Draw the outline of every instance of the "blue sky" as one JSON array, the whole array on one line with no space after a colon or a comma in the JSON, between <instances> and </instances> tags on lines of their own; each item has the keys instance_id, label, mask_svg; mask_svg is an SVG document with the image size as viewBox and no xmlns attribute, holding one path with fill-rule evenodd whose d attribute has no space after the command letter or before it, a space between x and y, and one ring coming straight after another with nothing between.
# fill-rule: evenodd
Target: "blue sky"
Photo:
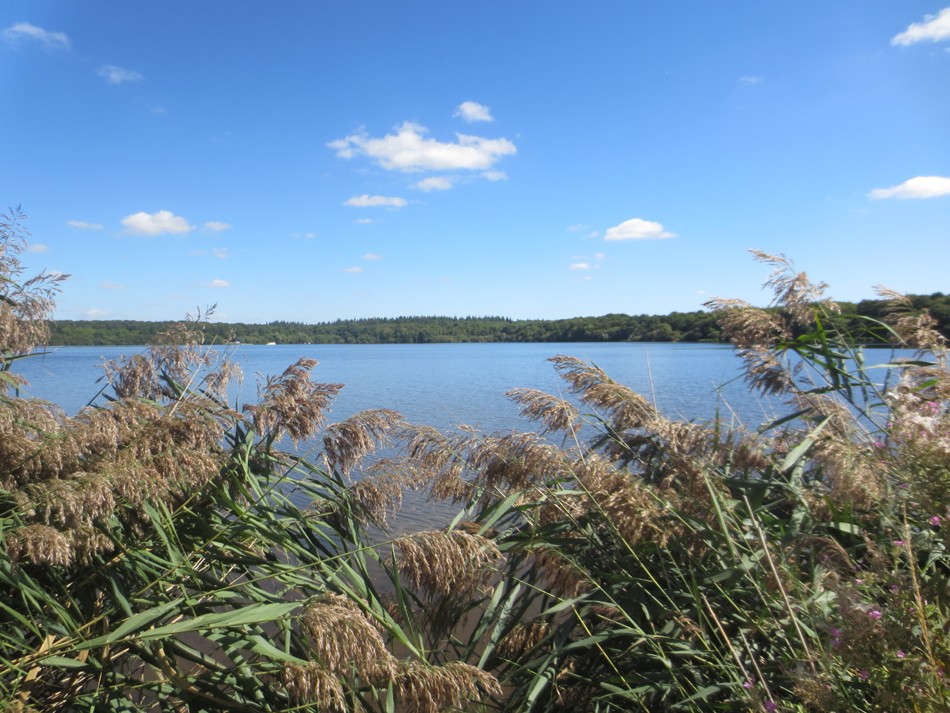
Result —
<instances>
[{"instance_id":1,"label":"blue sky","mask_svg":"<svg viewBox=\"0 0 950 713\"><path fill-rule=\"evenodd\" d=\"M759 286L768 275L746 252L753 248L785 254L842 300L874 297L873 284L916 294L950 290L950 12L947 0L588 2L192 2L4 0L0 16L0 206L23 206L32 236L27 268L68 273L55 315L60 319L177 319L216 302L218 320L256 322L410 315L500 315L526 319L695 310L715 295L766 303Z\"/></svg>"}]
</instances>

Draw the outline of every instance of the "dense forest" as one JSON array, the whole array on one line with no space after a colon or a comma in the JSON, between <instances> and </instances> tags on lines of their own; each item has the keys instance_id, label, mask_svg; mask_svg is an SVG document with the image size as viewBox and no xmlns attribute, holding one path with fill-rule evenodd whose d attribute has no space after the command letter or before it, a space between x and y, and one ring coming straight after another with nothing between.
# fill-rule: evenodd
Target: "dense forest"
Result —
<instances>
[{"instance_id":1,"label":"dense forest","mask_svg":"<svg viewBox=\"0 0 950 713\"><path fill-rule=\"evenodd\" d=\"M655 315L610 314L598 317L582 317L558 320L514 320L502 317L412 317L355 319L313 324L279 321L262 324L232 323L210 323L203 326L207 342L328 344L487 342L606 342L629 341L658 342L723 342L715 316L706 310ZM136 345L149 343L155 335L170 328L174 323L125 320L62 320L52 324L51 345ZM884 316L888 303L884 300L863 300L857 303L840 302L842 325L859 341L870 343L887 342L887 335L874 324ZM926 308L936 320L938 331L950 337L950 295L935 294L910 296L914 309Z\"/></svg>"}]
</instances>

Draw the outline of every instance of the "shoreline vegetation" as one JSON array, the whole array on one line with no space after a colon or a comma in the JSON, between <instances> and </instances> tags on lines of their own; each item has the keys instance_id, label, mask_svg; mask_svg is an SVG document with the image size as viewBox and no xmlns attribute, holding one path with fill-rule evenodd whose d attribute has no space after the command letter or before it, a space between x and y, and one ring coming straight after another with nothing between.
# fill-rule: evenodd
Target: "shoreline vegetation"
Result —
<instances>
[{"instance_id":1,"label":"shoreline vegetation","mask_svg":"<svg viewBox=\"0 0 950 713\"><path fill-rule=\"evenodd\" d=\"M209 322L204 325L205 339L211 343L276 344L373 344L481 342L697 342L720 343L727 341L714 314L708 310L655 315L610 314L597 317L583 317L555 320L514 320L502 317L448 317L444 316L352 319L312 324L278 321L262 324ZM118 346L147 344L159 333L167 332L175 326L174 321L98 320L57 320L50 324L50 346ZM868 299L856 303L838 302L840 313L833 316L840 328L846 330L856 342L868 344L888 344L890 336L875 324L884 318L890 302L886 299ZM907 295L911 309L926 310L935 320L935 330L950 337L950 296L935 292L931 295Z\"/></svg>"},{"instance_id":2,"label":"shoreline vegetation","mask_svg":"<svg viewBox=\"0 0 950 713\"><path fill-rule=\"evenodd\" d=\"M344 385L312 381L313 360L301 358L277 376L261 377L256 402L229 405L225 394L240 367L205 345L200 316L152 339L149 351L109 364L107 395L74 417L20 394L16 363L46 342L59 276L24 278L18 256L25 244L17 218L0 217L0 710L12 711L316 711L529 713L915 711L950 710L950 383L946 342L931 316L891 293L883 320L866 319L867 328L916 351L916 358L868 370L835 302L784 258L758 253L775 298L768 310L721 298L707 305L744 363L749 388L783 401L788 415L750 430L727 423L670 420L634 392L593 365L563 354L550 359L564 386L560 396L522 388L507 394L522 408L523 432L440 431L376 408L327 424L327 408ZM454 504L458 514L446 528L396 536L385 529L408 489Z\"/></svg>"}]
</instances>

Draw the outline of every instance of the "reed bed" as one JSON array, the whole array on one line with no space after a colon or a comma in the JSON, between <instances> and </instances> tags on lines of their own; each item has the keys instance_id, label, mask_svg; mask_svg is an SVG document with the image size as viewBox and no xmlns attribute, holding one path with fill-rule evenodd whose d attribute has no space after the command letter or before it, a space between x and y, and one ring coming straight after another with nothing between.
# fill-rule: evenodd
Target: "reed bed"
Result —
<instances>
[{"instance_id":1,"label":"reed bed","mask_svg":"<svg viewBox=\"0 0 950 713\"><path fill-rule=\"evenodd\" d=\"M510 393L534 427L518 433L438 432L379 408L330 425L324 415L341 386L313 381L314 361L301 360L261 383L255 404L228 404L226 385L241 373L203 341L200 317L159 338L148 354L108 366L105 398L74 417L19 395L15 364L43 341L59 278L24 279L17 256L26 235L15 215L0 222L0 596L0 703L6 710L375 711L938 711L947 710L950 430L945 339L894 293L892 320L871 327L898 345L920 349L918 356L871 371L823 291L783 257L755 253L770 268L774 302L765 310L727 299L709 304L744 360L749 387L785 401L788 414L755 430L673 421L596 366L564 355L551 360L570 398L521 389ZM444 529L379 538L407 487L457 504L458 516ZM285 440L320 444L308 457L280 450Z\"/></svg>"}]
</instances>

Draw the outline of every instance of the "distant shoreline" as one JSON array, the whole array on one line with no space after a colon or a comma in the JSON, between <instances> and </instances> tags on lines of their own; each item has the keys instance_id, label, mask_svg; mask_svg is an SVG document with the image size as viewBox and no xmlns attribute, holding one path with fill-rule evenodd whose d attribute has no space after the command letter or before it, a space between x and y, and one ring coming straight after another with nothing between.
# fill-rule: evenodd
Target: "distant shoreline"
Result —
<instances>
[{"instance_id":1,"label":"distant shoreline","mask_svg":"<svg viewBox=\"0 0 950 713\"><path fill-rule=\"evenodd\" d=\"M187 328L200 330L203 343L282 344L382 344L580 342L676 342L723 343L716 316L707 310L653 315L609 314L597 317L581 317L553 320L515 320L498 316L476 317L419 316L352 319L312 324L278 321L263 324L203 322L186 324ZM50 346L127 346L151 343L161 334L182 323L173 321L114 320L58 320L51 323ZM889 303L884 300L864 300L857 303L840 302L840 319L856 341L882 345L891 340L882 324ZM908 296L914 309L927 309L936 321L938 331L950 337L950 297L936 293L928 296Z\"/></svg>"}]
</instances>

